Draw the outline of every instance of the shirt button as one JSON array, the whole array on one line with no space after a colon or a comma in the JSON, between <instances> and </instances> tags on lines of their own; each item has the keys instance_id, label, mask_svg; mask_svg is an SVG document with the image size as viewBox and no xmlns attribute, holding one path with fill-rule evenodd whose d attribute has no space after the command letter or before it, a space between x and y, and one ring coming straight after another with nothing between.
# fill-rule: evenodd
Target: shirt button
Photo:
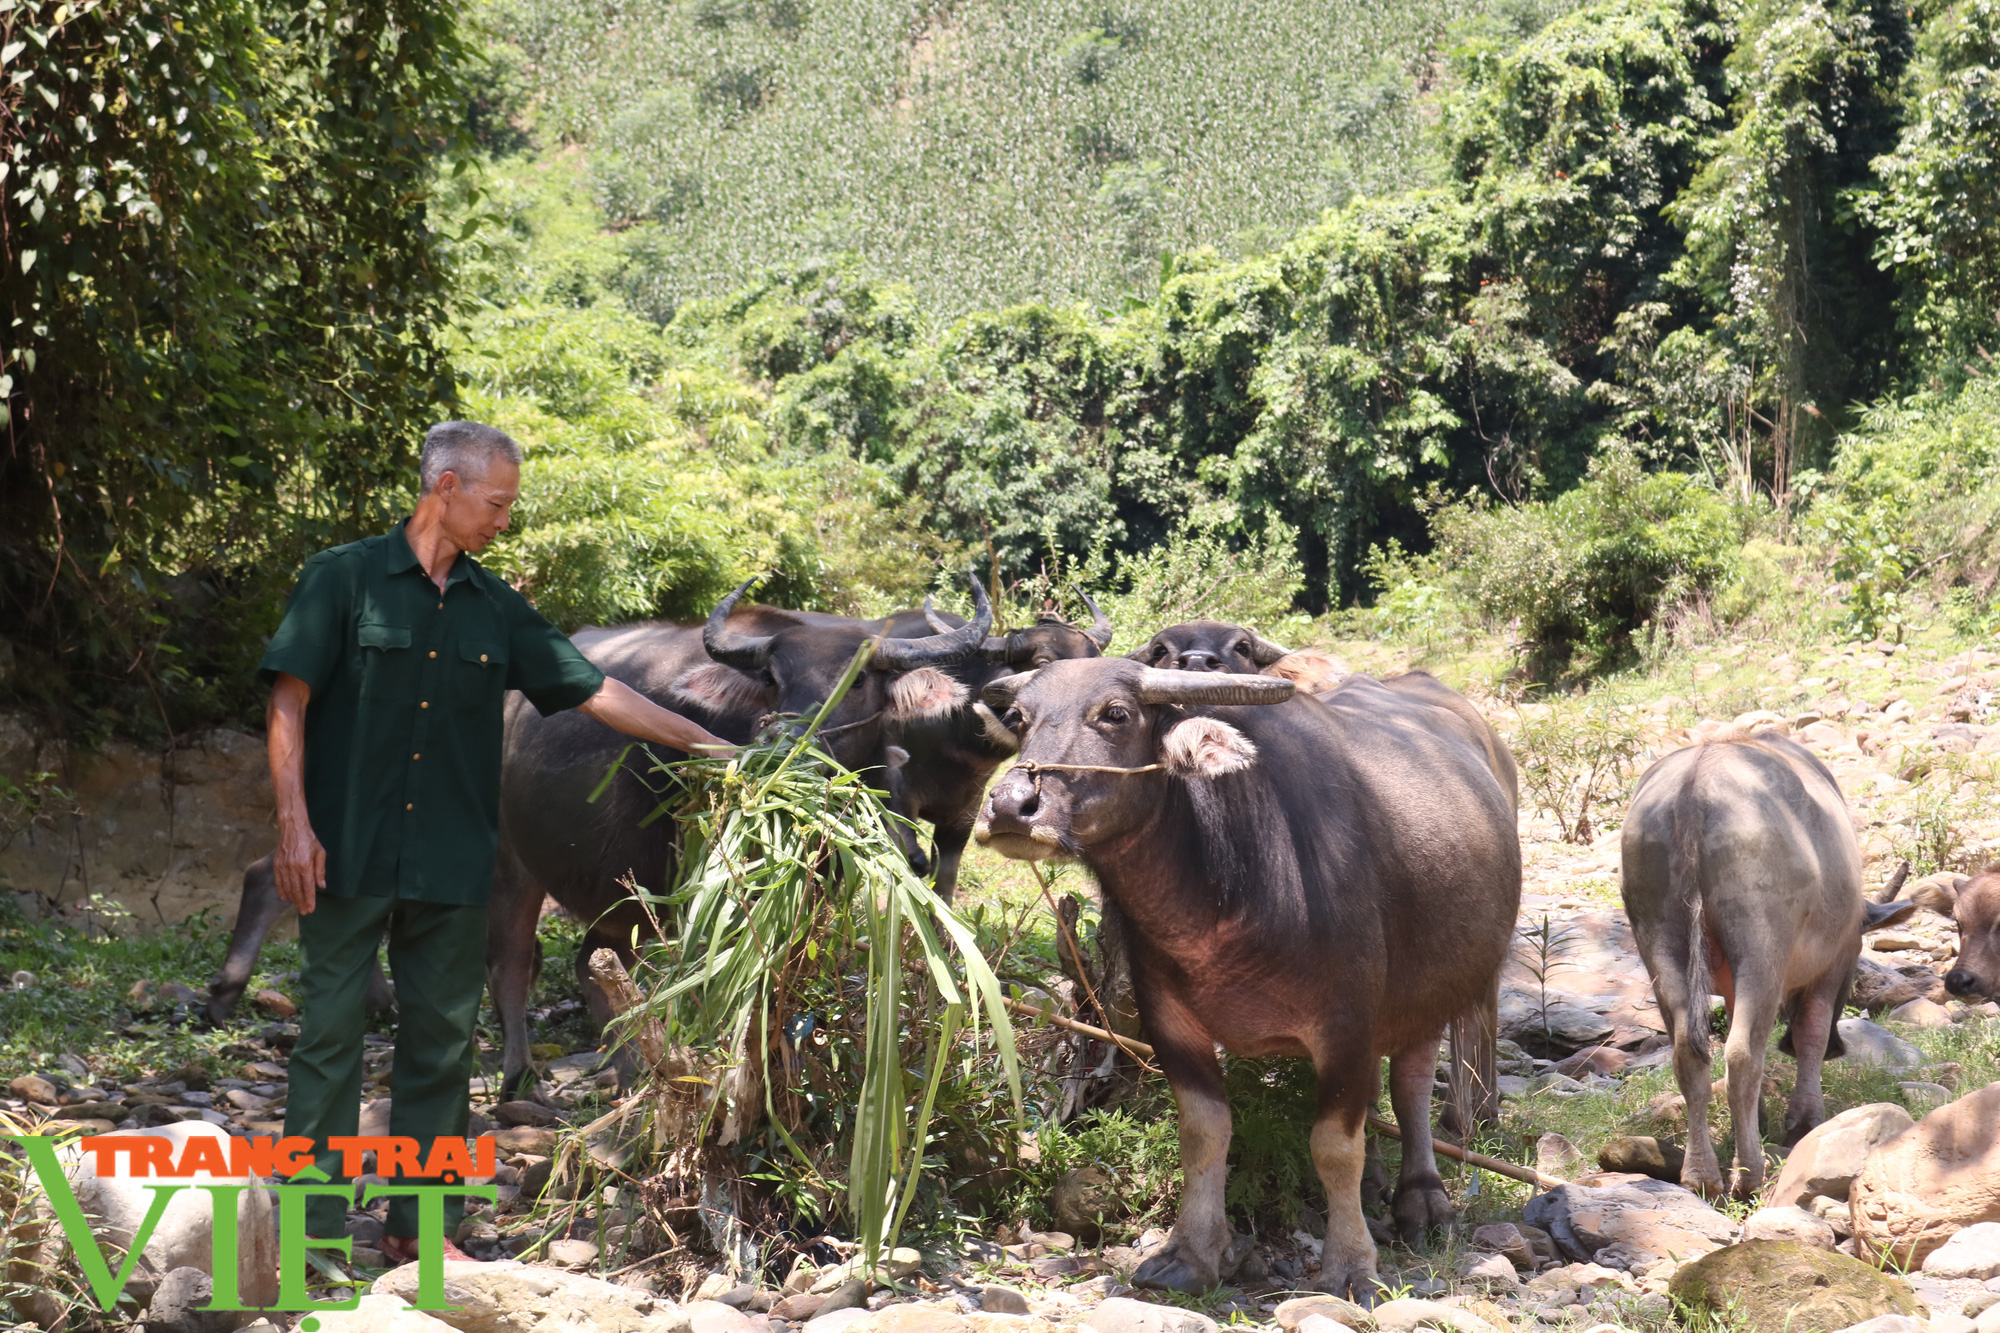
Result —
<instances>
[{"instance_id":1,"label":"shirt button","mask_svg":"<svg viewBox=\"0 0 2000 1333\"><path fill-rule=\"evenodd\" d=\"M430 659L435 659L438 653L434 650L431 650L428 655Z\"/></svg>"},{"instance_id":2,"label":"shirt button","mask_svg":"<svg viewBox=\"0 0 2000 1333\"><path fill-rule=\"evenodd\" d=\"M424 709L428 709L428 701L421 701L420 704L420 708Z\"/></svg>"},{"instance_id":3,"label":"shirt button","mask_svg":"<svg viewBox=\"0 0 2000 1333\"><path fill-rule=\"evenodd\" d=\"M422 758L420 752L416 753L413 753L413 761L418 761Z\"/></svg>"},{"instance_id":4,"label":"shirt button","mask_svg":"<svg viewBox=\"0 0 2000 1333\"><path fill-rule=\"evenodd\" d=\"M488 661L488 655L482 653L479 658L480 662L485 663Z\"/></svg>"},{"instance_id":5,"label":"shirt button","mask_svg":"<svg viewBox=\"0 0 2000 1333\"><path fill-rule=\"evenodd\" d=\"M413 803L407 803L406 806L406 811L413 810Z\"/></svg>"}]
</instances>

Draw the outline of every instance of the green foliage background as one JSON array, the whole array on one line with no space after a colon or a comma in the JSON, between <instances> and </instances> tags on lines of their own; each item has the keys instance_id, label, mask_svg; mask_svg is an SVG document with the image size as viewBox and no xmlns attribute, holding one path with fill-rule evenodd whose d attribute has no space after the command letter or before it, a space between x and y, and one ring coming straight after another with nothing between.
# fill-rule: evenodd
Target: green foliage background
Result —
<instances>
[{"instance_id":1,"label":"green foliage background","mask_svg":"<svg viewBox=\"0 0 2000 1333\"><path fill-rule=\"evenodd\" d=\"M496 421L531 449L520 522L491 558L565 627L655 614L691 618L746 576L788 605L872 613L911 603L973 563L1021 604L1080 578L1141 617L1200 600L1197 563L1257 569L1223 601L1265 622L1381 598L1427 624L1447 602L1518 626L1540 676L1613 665L1665 609L1724 597L1744 535L1766 522L1826 544L1862 633L1896 625L1909 581L1951 570L1975 619L1992 591L1981 560L1937 557L1945 520L1889 504L1881 476L1968 478L1934 460L1975 423L2000 274L2000 212L1986 200L2000 125L1986 112L2000 13L1982 1L1784 5L1720 0L1421 0L1380 8L861 0L619 0L591 7L503 0L466 13L412 1L201 0L166 11L149 0L1 1L6 212L0 357L11 422L0 473L0 692L37 701L90 733L168 731L255 709L248 669L300 556L382 527L409 504L410 459L424 424L455 413Z\"/></svg>"}]
</instances>

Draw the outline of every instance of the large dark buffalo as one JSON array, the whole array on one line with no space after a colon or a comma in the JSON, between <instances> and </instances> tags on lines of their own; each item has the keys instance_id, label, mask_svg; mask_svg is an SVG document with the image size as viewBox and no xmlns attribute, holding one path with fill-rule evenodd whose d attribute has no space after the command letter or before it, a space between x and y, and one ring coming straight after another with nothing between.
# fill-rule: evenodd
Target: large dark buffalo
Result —
<instances>
[{"instance_id":1,"label":"large dark buffalo","mask_svg":"<svg viewBox=\"0 0 2000 1333\"><path fill-rule=\"evenodd\" d=\"M595 948L612 947L630 965L634 937L652 933L646 916L619 881L627 876L656 891L670 886L676 850L673 820L645 821L662 800L661 775L645 773L648 764L629 758L594 803L589 799L626 746L626 738L580 714L564 711L543 718L518 695L508 702L503 743L499 852L489 916L488 987L504 1033L503 1087L514 1092L528 1073L527 998L535 973L537 924L545 894L589 925L577 957L577 977L598 1021L611 1016L586 964ZM658 622L581 631L572 642L605 673L733 743L749 742L769 720L810 717L828 697L863 641L887 631L869 665L822 727L818 739L837 760L855 770L881 770L891 729L923 717L949 714L967 704L967 688L946 670L979 652L991 623L991 608L975 580L976 619L947 633L895 636L901 624L811 616L739 602L744 587L725 598L701 629ZM655 745L658 758L678 761L682 753Z\"/></svg>"},{"instance_id":2,"label":"large dark buffalo","mask_svg":"<svg viewBox=\"0 0 2000 1333\"><path fill-rule=\"evenodd\" d=\"M1215 1285L1230 1234L1223 1203L1230 1116L1216 1047L1247 1056L1306 1056L1317 1068L1320 1110L1310 1141L1329 1207L1320 1285L1372 1301L1377 1259L1360 1204L1365 1115L1376 1094L1378 1059L1391 1059L1391 1095L1407 1144L1393 1215L1406 1238L1453 1216L1434 1162L1428 1111L1439 1039L1449 1020L1490 996L1512 935L1521 884L1514 804L1456 711L1361 676L1320 697L1298 696L1287 679L1148 668L1128 659L1059 662L988 685L984 699L1019 742L1021 762L991 789L974 836L1016 859L1076 856L1097 876L1128 940L1139 1007L1179 1106L1185 1202L1168 1245L1138 1269L1139 1284L1195 1291Z\"/></svg>"},{"instance_id":3,"label":"large dark buffalo","mask_svg":"<svg viewBox=\"0 0 2000 1333\"><path fill-rule=\"evenodd\" d=\"M1822 1121L1821 1061L1845 1052L1836 1025L1861 947L1862 934L1915 911L1915 902L1870 903L1863 898L1861 856L1844 799L1832 774L1813 755L1776 731L1744 739L1704 743L1665 756L1643 774L1623 826L1621 888L1624 904L1673 1044L1676 1079L1687 1104L1689 1132L1681 1183L1705 1194L1718 1194L1724 1186L1708 1127L1710 1093L1709 996L1718 990L1728 1004L1727 1088L1736 1146L1730 1187L1741 1197L1753 1197L1765 1176L1759 1105L1769 1035L1781 1014L1789 1026L1780 1049L1796 1055L1797 1077L1788 1105L1784 1141L1792 1143Z\"/></svg>"}]
</instances>

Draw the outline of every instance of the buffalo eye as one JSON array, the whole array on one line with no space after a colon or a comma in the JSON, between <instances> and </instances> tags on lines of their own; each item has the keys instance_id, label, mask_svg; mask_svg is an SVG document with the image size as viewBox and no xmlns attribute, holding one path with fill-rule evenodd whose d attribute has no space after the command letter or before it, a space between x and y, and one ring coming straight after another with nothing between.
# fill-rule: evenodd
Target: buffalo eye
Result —
<instances>
[{"instance_id":1,"label":"buffalo eye","mask_svg":"<svg viewBox=\"0 0 2000 1333\"><path fill-rule=\"evenodd\" d=\"M1025 725L1025 719L1018 707L1009 707L1000 719L1001 725L1011 731L1018 732L1022 730Z\"/></svg>"},{"instance_id":2,"label":"buffalo eye","mask_svg":"<svg viewBox=\"0 0 2000 1333\"><path fill-rule=\"evenodd\" d=\"M1165 660L1168 656L1170 651L1167 645L1163 644L1155 644L1153 655L1153 660L1158 661Z\"/></svg>"},{"instance_id":3,"label":"buffalo eye","mask_svg":"<svg viewBox=\"0 0 2000 1333\"><path fill-rule=\"evenodd\" d=\"M1248 641L1241 641L1235 647L1234 651L1240 655L1248 658L1251 654L1251 647Z\"/></svg>"},{"instance_id":4,"label":"buffalo eye","mask_svg":"<svg viewBox=\"0 0 2000 1333\"><path fill-rule=\"evenodd\" d=\"M1121 704L1114 703L1106 707L1101 714L1102 719L1113 724L1121 724L1130 720L1129 711Z\"/></svg>"}]
</instances>

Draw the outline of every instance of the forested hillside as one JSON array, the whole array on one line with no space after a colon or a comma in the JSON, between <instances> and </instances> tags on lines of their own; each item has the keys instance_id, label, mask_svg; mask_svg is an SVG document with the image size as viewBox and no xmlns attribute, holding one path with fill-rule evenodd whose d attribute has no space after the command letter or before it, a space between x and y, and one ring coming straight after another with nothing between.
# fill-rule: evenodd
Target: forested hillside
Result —
<instances>
[{"instance_id":1,"label":"forested hillside","mask_svg":"<svg viewBox=\"0 0 2000 1333\"><path fill-rule=\"evenodd\" d=\"M1938 599L1975 625L1989 608L1996 455L1984 386L2000 268L1994 5L1604 0L1583 6L1167 6L641 3L583 8L516 0L466 14L415 2L325 10L204 0L165 20L138 0L4 12L9 425L0 529L0 691L37 700L93 731L164 730L253 707L247 669L302 553L379 527L404 505L422 423L452 413L496 420L531 449L521 523L491 557L563 624L699 611L737 579L762 574L772 601L861 610L908 602L969 561L1027 600L1077 578L1144 613L1207 610L1265 619L1378 601L1399 616L1441 601L1515 633L1531 674L1573 680L1618 664L1674 607L1726 608L1768 547L1827 572L1841 621L1873 635Z\"/></svg>"}]
</instances>

